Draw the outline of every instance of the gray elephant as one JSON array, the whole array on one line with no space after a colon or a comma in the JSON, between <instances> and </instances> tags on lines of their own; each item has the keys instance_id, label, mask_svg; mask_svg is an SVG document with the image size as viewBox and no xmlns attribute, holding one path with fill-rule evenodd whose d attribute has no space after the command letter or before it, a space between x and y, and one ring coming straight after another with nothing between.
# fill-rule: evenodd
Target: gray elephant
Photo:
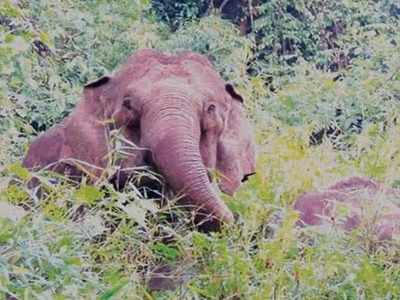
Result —
<instances>
[{"instance_id":1,"label":"gray elephant","mask_svg":"<svg viewBox=\"0 0 400 300\"><path fill-rule=\"evenodd\" d=\"M73 112L61 124L57 125L37 138L31 145L23 164L30 169L42 168L50 164L56 172L81 175L81 168L73 161L86 162L95 167L91 173L95 178L99 176L106 165L109 126L105 120L113 119L113 128L120 128L126 138L149 152L132 151L129 157L119 162L122 170L117 175L118 180L123 181L131 174L123 170L129 167L150 163L155 165L164 176L171 187L178 193L184 193L183 202L194 207L200 219L208 217L217 222L233 222L233 216L212 185L207 169L216 170L220 178L219 185L222 191L231 195L236 191L242 182L255 172L255 146L251 128L245 114L243 99L231 85L222 80L207 58L195 53L187 52L176 55L170 55L147 49L137 52L128 58L119 70L112 75L103 77L85 87L82 99Z\"/></svg>"},{"instance_id":2,"label":"gray elephant","mask_svg":"<svg viewBox=\"0 0 400 300\"><path fill-rule=\"evenodd\" d=\"M362 177L350 177L339 181L333 185L321 191L309 192L303 194L294 202L294 209L299 212L299 217L298 225L302 226L309 225L335 224L346 231L350 231L356 228L363 227L369 227L379 240L387 240L400 234L400 206L384 198L400 199L400 190L389 188L368 178ZM341 209L347 211L345 215L341 217L339 213Z\"/></svg>"}]
</instances>

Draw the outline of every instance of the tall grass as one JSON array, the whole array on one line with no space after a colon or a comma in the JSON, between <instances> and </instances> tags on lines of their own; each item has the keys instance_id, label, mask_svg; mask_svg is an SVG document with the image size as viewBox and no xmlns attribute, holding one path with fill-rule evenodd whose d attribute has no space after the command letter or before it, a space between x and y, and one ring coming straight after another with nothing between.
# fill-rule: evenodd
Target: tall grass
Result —
<instances>
[{"instance_id":1,"label":"tall grass","mask_svg":"<svg viewBox=\"0 0 400 300\"><path fill-rule=\"evenodd\" d=\"M374 26L350 25L340 41L346 49L354 46L360 54L347 67L334 72L321 69L316 61L301 59L290 65L258 57L254 36L241 37L233 25L215 15L187 22L173 33L156 19L147 1L17 1L5 0L0 5L0 202L11 206L11 211L3 211L0 218L0 300L11 296L20 299L366 299L395 299L400 297L399 237L387 242L377 241L370 233L360 230L346 234L334 227L298 229L295 224L298 217L291 207L294 200L305 191L321 189L346 176L362 175L371 177L393 187L399 187L400 148L400 129L398 124L400 83L400 45L398 23L394 17L376 18ZM58 175L56 185L51 183L56 174L38 173L44 185L44 196L39 200L26 184L32 174L21 167L19 163L28 144L35 136L63 118L77 102L84 82L115 69L133 50L144 47L155 47L166 51L193 50L209 56L222 76L236 85L245 98L249 117L253 121L258 147L257 174L249 180L233 198L224 195L224 200L239 217L236 223L217 233L199 233L193 226L192 215L175 204L178 197L166 189L158 177L147 170L137 170L137 175L123 191L118 191L105 180L90 186L83 183L77 187ZM179 286L173 290L150 291L158 268L166 266L170 270L166 276ZM310 135L329 126L338 128L338 136L323 135L318 145L311 146ZM138 184L144 176L160 182L161 194ZM16 213L22 206L31 208L15 220ZM382 202L389 201L399 204L400 199L376 199ZM362 9L361 4L352 8L354 15ZM370 9L373 2L364 1Z\"/></svg>"}]
</instances>

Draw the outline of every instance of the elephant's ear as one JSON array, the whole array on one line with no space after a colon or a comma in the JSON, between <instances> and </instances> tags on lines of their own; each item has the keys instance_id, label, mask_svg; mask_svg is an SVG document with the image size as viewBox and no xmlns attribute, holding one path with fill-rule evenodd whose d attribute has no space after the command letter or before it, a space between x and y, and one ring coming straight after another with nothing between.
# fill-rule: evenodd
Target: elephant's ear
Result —
<instances>
[{"instance_id":1,"label":"elephant's ear","mask_svg":"<svg viewBox=\"0 0 400 300\"><path fill-rule=\"evenodd\" d=\"M85 99L91 100L95 100L99 99L100 95L104 88L108 85L111 80L111 77L107 75L104 76L96 80L90 82L85 85L84 88L83 92Z\"/></svg>"},{"instance_id":2,"label":"elephant's ear","mask_svg":"<svg viewBox=\"0 0 400 300\"><path fill-rule=\"evenodd\" d=\"M84 86L85 89L89 88L89 89L98 87L103 85L107 83L111 80L111 77L107 75L104 76L100 78L95 80L88 83Z\"/></svg>"},{"instance_id":3,"label":"elephant's ear","mask_svg":"<svg viewBox=\"0 0 400 300\"><path fill-rule=\"evenodd\" d=\"M230 84L226 84L225 86L225 90L229 93L232 98L242 103L244 102L244 100L242 96L235 91L234 87Z\"/></svg>"}]
</instances>

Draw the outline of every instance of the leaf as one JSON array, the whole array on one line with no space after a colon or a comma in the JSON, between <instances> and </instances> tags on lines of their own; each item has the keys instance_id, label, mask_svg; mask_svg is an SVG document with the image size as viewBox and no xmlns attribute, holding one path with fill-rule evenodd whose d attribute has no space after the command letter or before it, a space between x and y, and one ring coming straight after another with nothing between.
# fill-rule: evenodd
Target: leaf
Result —
<instances>
[{"instance_id":1,"label":"leaf","mask_svg":"<svg viewBox=\"0 0 400 300\"><path fill-rule=\"evenodd\" d=\"M47 45L49 45L47 46L51 45L50 37L48 33L46 32L42 32L44 31L40 32L40 36L39 34L40 38L41 42L42 42Z\"/></svg>"},{"instance_id":2,"label":"leaf","mask_svg":"<svg viewBox=\"0 0 400 300\"><path fill-rule=\"evenodd\" d=\"M89 185L82 185L74 194L76 199L80 201L84 204L92 205L93 204L104 196L104 193L97 188L93 186Z\"/></svg>"},{"instance_id":3,"label":"leaf","mask_svg":"<svg viewBox=\"0 0 400 300\"><path fill-rule=\"evenodd\" d=\"M7 219L1 219L0 217L0 244L2 244L13 238L14 234L13 230L13 226L11 222ZM1 280L0 281L1 284ZM1 279L1 276L0 278Z\"/></svg>"},{"instance_id":4,"label":"leaf","mask_svg":"<svg viewBox=\"0 0 400 300\"><path fill-rule=\"evenodd\" d=\"M64 260L67 265L81 266L82 264L81 259L78 257L71 257L64 259Z\"/></svg>"},{"instance_id":5,"label":"leaf","mask_svg":"<svg viewBox=\"0 0 400 300\"><path fill-rule=\"evenodd\" d=\"M123 281L119 284L115 286L107 291L102 295L100 296L100 300L107 300L112 299L115 295L116 297L117 293L129 282L126 280L124 281Z\"/></svg>"},{"instance_id":6,"label":"leaf","mask_svg":"<svg viewBox=\"0 0 400 300\"><path fill-rule=\"evenodd\" d=\"M10 0L5 0L0 6L0 14L3 15L10 17L17 18L21 17L22 15L22 13L18 6L13 4Z\"/></svg>"},{"instance_id":7,"label":"leaf","mask_svg":"<svg viewBox=\"0 0 400 300\"><path fill-rule=\"evenodd\" d=\"M168 246L162 243L156 243L151 247L153 251L160 255L169 261L175 261L179 256L179 251L175 248Z\"/></svg>"},{"instance_id":8,"label":"leaf","mask_svg":"<svg viewBox=\"0 0 400 300\"><path fill-rule=\"evenodd\" d=\"M25 181L27 181L32 178L31 177L30 172L19 163L16 163L9 165L8 168L7 168L9 172L15 175L21 179Z\"/></svg>"}]
</instances>

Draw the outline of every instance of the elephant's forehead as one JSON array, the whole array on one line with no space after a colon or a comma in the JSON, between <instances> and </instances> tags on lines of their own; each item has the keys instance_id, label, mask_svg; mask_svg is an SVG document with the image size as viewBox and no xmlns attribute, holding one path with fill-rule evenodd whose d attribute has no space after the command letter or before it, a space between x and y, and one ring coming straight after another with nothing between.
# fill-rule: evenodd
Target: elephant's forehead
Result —
<instances>
[{"instance_id":1,"label":"elephant's forehead","mask_svg":"<svg viewBox=\"0 0 400 300\"><path fill-rule=\"evenodd\" d=\"M179 63L171 64L165 64L155 63L150 66L144 77L147 77L155 82L166 79L171 78L178 78L183 81L187 81L189 83L193 85L212 86L223 88L223 81L216 71L207 65L201 65L198 61L185 60Z\"/></svg>"},{"instance_id":2,"label":"elephant's forehead","mask_svg":"<svg viewBox=\"0 0 400 300\"><path fill-rule=\"evenodd\" d=\"M219 76L216 72L209 67L201 66L196 69L192 68L184 67L181 65L164 65L156 64L138 81L138 85L146 89L146 90L154 92L162 88L166 88L168 87L192 94L198 94L198 96L206 96L209 98L225 100L226 96L224 81Z\"/></svg>"},{"instance_id":3,"label":"elephant's forehead","mask_svg":"<svg viewBox=\"0 0 400 300\"><path fill-rule=\"evenodd\" d=\"M145 50L140 50L128 58L125 64L122 65L117 75L122 79L136 80L145 77L151 77L152 79L156 79L171 75L189 77L193 77L202 78L209 81L214 80L220 81L222 80L214 69L209 61L205 56L192 52L186 52L175 55L161 53L157 51L149 49L143 49Z\"/></svg>"},{"instance_id":4,"label":"elephant's forehead","mask_svg":"<svg viewBox=\"0 0 400 300\"><path fill-rule=\"evenodd\" d=\"M223 102L227 102L226 97L228 96L225 90L225 83L218 73L214 69L206 57L195 53L189 52L177 55L167 55L159 53L153 50L143 50L131 56L115 75L115 81L119 82L118 90L123 91L124 87L131 86L140 94L149 97L157 96L162 86L165 92L168 86L188 93L192 97L198 96L199 99L208 99Z\"/></svg>"}]
</instances>

